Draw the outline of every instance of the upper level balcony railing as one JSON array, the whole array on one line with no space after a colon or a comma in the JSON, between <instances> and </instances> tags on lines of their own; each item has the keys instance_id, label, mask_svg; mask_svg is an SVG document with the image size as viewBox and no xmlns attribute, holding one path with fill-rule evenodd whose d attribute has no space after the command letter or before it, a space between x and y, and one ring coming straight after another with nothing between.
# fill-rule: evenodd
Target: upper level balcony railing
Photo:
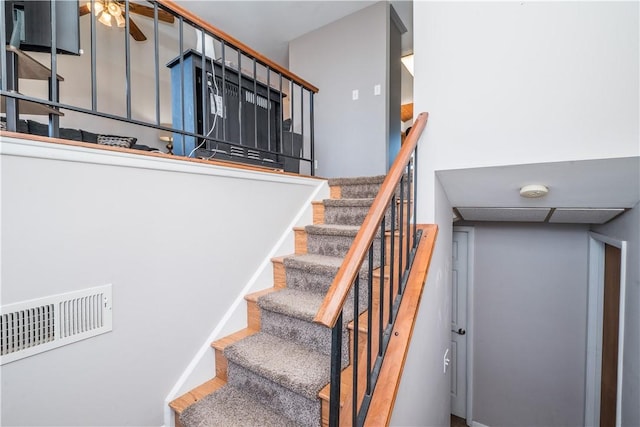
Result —
<instances>
[{"instance_id":1,"label":"upper level balcony railing","mask_svg":"<svg viewBox=\"0 0 640 427\"><path fill-rule=\"evenodd\" d=\"M179 156L239 162L312 175L314 161L313 100L318 88L171 1L55 0L38 1L0 0L0 22L4 22L6 31L0 31L1 87L0 112L3 128L10 131L144 150L165 152ZM223 3L212 2L211 8L224 7Z\"/></svg>"}]
</instances>

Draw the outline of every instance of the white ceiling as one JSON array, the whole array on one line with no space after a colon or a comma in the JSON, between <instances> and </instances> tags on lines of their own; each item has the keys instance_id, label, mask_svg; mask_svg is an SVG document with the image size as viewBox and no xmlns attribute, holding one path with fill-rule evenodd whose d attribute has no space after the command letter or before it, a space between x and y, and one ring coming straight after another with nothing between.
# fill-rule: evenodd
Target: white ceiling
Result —
<instances>
[{"instance_id":1,"label":"white ceiling","mask_svg":"<svg viewBox=\"0 0 640 427\"><path fill-rule=\"evenodd\" d=\"M209 23L244 43L265 56L286 67L288 66L288 42L294 39L375 3L376 1L359 0L333 1L304 0L290 1L204 1L180 0L175 2L194 13ZM391 1L409 32L402 36L403 52L411 52L413 45L413 12L412 1Z\"/></svg>"},{"instance_id":2,"label":"white ceiling","mask_svg":"<svg viewBox=\"0 0 640 427\"><path fill-rule=\"evenodd\" d=\"M640 201L640 157L621 158L519 165L438 171L437 174L453 207L468 213L468 218L463 212L463 218L470 220L503 220L506 215L517 220L517 215L522 215L522 221L544 221L547 215L535 215L537 208L557 208L557 217L551 216L552 222L557 222L561 218L563 222L585 222L585 215L594 220L587 222L598 223L604 222L609 218L600 211L585 213L584 209L613 208L631 208ZM549 187L549 193L544 197L537 199L527 199L519 195L520 188L529 184L541 184ZM464 208L500 208L494 209L469 210ZM581 210L562 210L558 208L584 208ZM521 208L518 210L506 210L509 208Z\"/></svg>"}]
</instances>

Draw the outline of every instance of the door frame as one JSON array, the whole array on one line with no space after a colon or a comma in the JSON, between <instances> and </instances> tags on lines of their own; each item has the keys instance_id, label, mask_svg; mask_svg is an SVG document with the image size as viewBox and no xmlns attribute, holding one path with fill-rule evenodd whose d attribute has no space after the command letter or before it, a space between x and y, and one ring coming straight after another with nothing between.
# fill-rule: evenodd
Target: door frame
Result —
<instances>
[{"instance_id":1,"label":"door frame","mask_svg":"<svg viewBox=\"0 0 640 427\"><path fill-rule=\"evenodd\" d=\"M602 327L604 288L604 260L605 244L619 248L621 253L620 266L620 292L618 342L618 362L616 392L616 427L621 427L622 380L623 375L624 337L626 270L627 258L627 242L593 232L589 232L589 252L587 330L586 373L585 408L585 425L599 425L600 415L600 393L602 346Z\"/></svg>"},{"instance_id":2,"label":"door frame","mask_svg":"<svg viewBox=\"0 0 640 427\"><path fill-rule=\"evenodd\" d=\"M467 233L467 314L466 337L466 421L468 426L473 425L473 371L474 349L473 341L474 331L474 277L475 231L474 227L466 226L453 226L453 232L460 232Z\"/></svg>"}]
</instances>

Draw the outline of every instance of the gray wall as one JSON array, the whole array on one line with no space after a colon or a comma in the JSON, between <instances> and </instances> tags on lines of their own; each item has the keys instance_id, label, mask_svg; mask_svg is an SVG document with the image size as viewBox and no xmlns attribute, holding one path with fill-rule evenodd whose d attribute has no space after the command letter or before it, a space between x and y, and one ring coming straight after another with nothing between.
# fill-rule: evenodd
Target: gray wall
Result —
<instances>
[{"instance_id":1,"label":"gray wall","mask_svg":"<svg viewBox=\"0 0 640 427\"><path fill-rule=\"evenodd\" d=\"M622 409L621 425L626 426L636 426L640 425L640 380L640 261L640 204L636 204L634 208L607 224L592 228L595 232L621 240L627 240L627 265L625 311L625 325L623 370Z\"/></svg>"},{"instance_id":2,"label":"gray wall","mask_svg":"<svg viewBox=\"0 0 640 427\"><path fill-rule=\"evenodd\" d=\"M326 177L375 175L386 173L387 135L386 107L387 103L387 48L389 29L389 5L385 2L380 2L291 41L289 47L289 69L313 83L321 90L314 98L315 125L315 156L318 164L317 175ZM374 85L381 85L381 95L374 96ZM359 90L359 100L352 100L352 90Z\"/></svg>"},{"instance_id":3,"label":"gray wall","mask_svg":"<svg viewBox=\"0 0 640 427\"><path fill-rule=\"evenodd\" d=\"M261 265L268 265L271 252L323 181L314 179L243 171L207 165L187 165L181 161L43 143L25 142L3 137L1 163L2 176L1 243L1 301L5 304L106 284L113 286L113 332L3 365L0 369L2 393L0 425L163 426L166 396L231 306L242 295ZM214 375L213 350L208 351L209 379ZM267 270L264 283L255 283L254 289L273 285ZM293 252L292 237L286 253Z\"/></svg>"},{"instance_id":4,"label":"gray wall","mask_svg":"<svg viewBox=\"0 0 640 427\"><path fill-rule=\"evenodd\" d=\"M584 412L588 244L587 227L570 225L519 224L477 223L475 227L475 250L473 334L474 350L474 421L490 426L522 425L531 426L575 426L583 424Z\"/></svg>"}]
</instances>

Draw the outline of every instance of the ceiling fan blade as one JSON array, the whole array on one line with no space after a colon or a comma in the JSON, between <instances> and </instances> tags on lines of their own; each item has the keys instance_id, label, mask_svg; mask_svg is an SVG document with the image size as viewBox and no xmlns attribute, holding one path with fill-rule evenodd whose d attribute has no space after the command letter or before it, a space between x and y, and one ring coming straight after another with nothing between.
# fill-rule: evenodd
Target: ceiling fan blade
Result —
<instances>
[{"instance_id":1,"label":"ceiling fan blade","mask_svg":"<svg viewBox=\"0 0 640 427\"><path fill-rule=\"evenodd\" d=\"M85 4L79 7L79 16L83 16L90 13L90 11L89 7Z\"/></svg>"},{"instance_id":2,"label":"ceiling fan blade","mask_svg":"<svg viewBox=\"0 0 640 427\"><path fill-rule=\"evenodd\" d=\"M154 8L146 6L133 3L129 3L129 9L130 13L134 13L154 19ZM169 23L174 23L175 19L173 15L170 13L158 8L158 20Z\"/></svg>"},{"instance_id":3,"label":"ceiling fan blade","mask_svg":"<svg viewBox=\"0 0 640 427\"><path fill-rule=\"evenodd\" d=\"M129 22L129 32L133 38L137 41L144 41L147 39L140 29L130 17Z\"/></svg>"}]
</instances>

